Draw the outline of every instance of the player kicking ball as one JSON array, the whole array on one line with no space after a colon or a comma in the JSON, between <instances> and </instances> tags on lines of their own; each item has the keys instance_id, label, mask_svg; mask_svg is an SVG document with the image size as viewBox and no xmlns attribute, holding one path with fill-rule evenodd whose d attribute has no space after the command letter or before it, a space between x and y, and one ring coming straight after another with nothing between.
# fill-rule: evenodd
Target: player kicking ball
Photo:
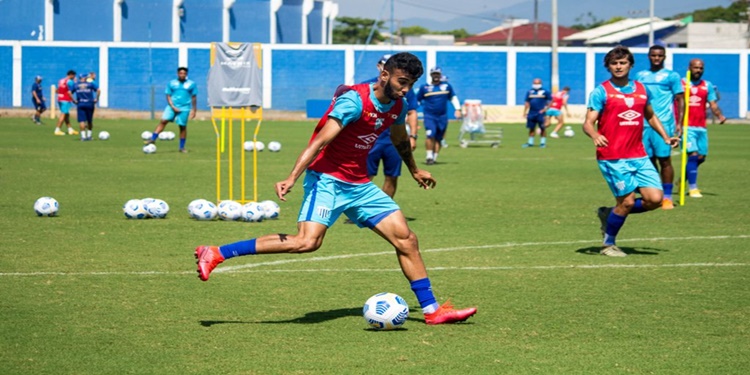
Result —
<instances>
[{"instance_id":1,"label":"player kicking ball","mask_svg":"<svg viewBox=\"0 0 750 375\"><path fill-rule=\"evenodd\" d=\"M419 302L424 314L426 324L442 324L464 321L476 313L477 308L455 309L449 302L439 305L432 291L431 283L421 256L416 235L410 229L398 205L386 194L368 179L366 161L373 141L386 129L391 129L391 139L415 181L424 189L431 189L437 184L429 172L417 168L405 124L407 110L404 97L423 72L422 64L416 56L406 52L393 55L386 62L376 82L339 87L326 114L318 123L308 145L299 155L289 176L275 185L277 195L282 201L305 171L303 203L298 216L298 234L273 234L221 246L200 246L196 249L197 269L200 279L206 282L217 265L232 257L261 254L313 252L320 248L328 228L343 214L360 227L367 227L393 245L402 270Z\"/></svg>"},{"instance_id":2,"label":"player kicking ball","mask_svg":"<svg viewBox=\"0 0 750 375\"><path fill-rule=\"evenodd\" d=\"M589 97L588 110L582 130L593 140L596 150L596 155L600 170L616 200L615 207L600 207L598 211L603 237L602 255L614 257L623 257L627 255L616 244L616 237L629 214L643 213L660 207L663 197L663 192L659 175L649 159L642 142L644 123L644 118L667 146L675 147L679 143L679 139L668 136L650 104L650 97L643 83L629 79L629 73L634 63L634 56L626 47L618 46L607 53L604 59L604 64L611 74L611 78L596 87ZM640 192L641 197L636 199L636 191Z\"/></svg>"}]
</instances>

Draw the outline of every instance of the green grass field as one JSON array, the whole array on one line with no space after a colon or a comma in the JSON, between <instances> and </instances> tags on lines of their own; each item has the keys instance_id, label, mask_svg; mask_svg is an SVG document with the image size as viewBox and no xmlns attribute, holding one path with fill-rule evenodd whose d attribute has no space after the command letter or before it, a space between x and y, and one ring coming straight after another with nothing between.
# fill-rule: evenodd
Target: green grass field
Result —
<instances>
[{"instance_id":1,"label":"green grass field","mask_svg":"<svg viewBox=\"0 0 750 375\"><path fill-rule=\"evenodd\" d=\"M110 131L110 141L79 142L75 136L54 137L52 125L36 126L27 119L0 119L0 245L0 361L3 374L356 374L379 373L452 374L747 374L750 370L750 240L747 187L750 181L749 125L711 126L711 156L699 171L703 199L688 199L685 207L631 216L619 236L619 244L631 256L616 259L597 255L600 238L596 207L614 202L595 164L593 146L576 125L576 138L550 140L548 149L521 149L526 131L519 125L505 125L502 147L457 147L458 122L450 125L450 145L430 169L439 183L434 190L422 191L406 175L395 196L418 236L438 299L450 298L459 307L478 305L479 313L463 325L425 326L417 301L400 271L391 247L370 231L340 222L331 228L321 249L313 254L234 258L221 265L208 283L197 280L192 250L199 244L222 244L269 233L294 232L302 181L281 205L281 219L259 223L193 221L185 211L193 198L215 199L215 139L210 122L191 122L187 154L177 153L177 141L159 143L156 155L142 154L140 132L154 128L156 121L98 120L96 130ZM273 199L273 183L286 177L312 130L314 122L264 122L259 139L282 141L282 152L259 154L259 199ZM401 331L379 332L367 330L360 310L367 297L382 291L398 293L409 302L413 313ZM163 198L172 208L165 220L126 220L120 207L130 198ZM31 209L35 199L50 195L60 202L59 218L38 218ZM418 163L423 166L424 145L416 151Z\"/></svg>"}]
</instances>

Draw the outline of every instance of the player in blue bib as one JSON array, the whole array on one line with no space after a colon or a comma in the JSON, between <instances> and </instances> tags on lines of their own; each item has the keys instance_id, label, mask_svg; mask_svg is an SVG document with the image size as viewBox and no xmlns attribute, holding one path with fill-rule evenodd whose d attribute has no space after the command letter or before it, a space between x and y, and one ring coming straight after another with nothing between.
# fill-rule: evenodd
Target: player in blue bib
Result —
<instances>
[{"instance_id":1,"label":"player in blue bib","mask_svg":"<svg viewBox=\"0 0 750 375\"><path fill-rule=\"evenodd\" d=\"M655 45L650 47L648 57L650 61L650 69L637 72L635 79L643 84L647 89L654 112L662 123L665 130L670 137L675 136L680 137L682 130L680 124L675 121L674 105L676 100L678 110L677 117L682 118L684 111L684 88L681 82L681 77L673 71L664 68L665 48L661 46ZM643 134L643 141L646 152L660 172L664 196L662 203L662 209L670 209L674 207L672 199L674 172L671 160L671 149L656 132L649 127L644 127Z\"/></svg>"},{"instance_id":2,"label":"player in blue bib","mask_svg":"<svg viewBox=\"0 0 750 375\"><path fill-rule=\"evenodd\" d=\"M177 70L177 78L169 82L166 88L165 93L168 104L165 108L161 120L154 131L150 140L145 141L146 144L154 143L166 126L168 122L174 122L180 127L180 136L179 151L182 153L187 153L185 147L187 132L187 127L188 119L195 119L197 103L197 86L195 82L187 78L188 72L188 68L180 66Z\"/></svg>"}]
</instances>

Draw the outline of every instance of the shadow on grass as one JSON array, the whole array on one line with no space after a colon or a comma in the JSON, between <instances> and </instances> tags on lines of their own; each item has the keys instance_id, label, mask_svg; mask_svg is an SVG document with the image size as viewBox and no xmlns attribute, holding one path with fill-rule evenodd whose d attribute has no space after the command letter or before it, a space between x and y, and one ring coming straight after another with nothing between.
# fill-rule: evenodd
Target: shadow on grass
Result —
<instances>
[{"instance_id":1,"label":"shadow on grass","mask_svg":"<svg viewBox=\"0 0 750 375\"><path fill-rule=\"evenodd\" d=\"M668 250L656 248L648 247L642 247L637 249L630 247L624 247L620 246L620 249L624 252L629 255L657 255L662 252L667 252ZM601 246L593 246L591 247L581 248L576 250L577 253L588 255L600 255Z\"/></svg>"},{"instance_id":2,"label":"shadow on grass","mask_svg":"<svg viewBox=\"0 0 750 375\"><path fill-rule=\"evenodd\" d=\"M253 321L231 320L199 320L200 325L204 327L209 327L220 324L316 324L340 318L352 316L362 317L362 308L345 308L332 310L309 312L300 317L290 319L270 321ZM424 318L418 318L410 317L406 320L417 322L424 323ZM410 316L416 313L416 309L410 309ZM366 330L377 331L371 327ZM399 328L398 330L404 330L407 328ZM473 324L464 322L460 324Z\"/></svg>"}]
</instances>

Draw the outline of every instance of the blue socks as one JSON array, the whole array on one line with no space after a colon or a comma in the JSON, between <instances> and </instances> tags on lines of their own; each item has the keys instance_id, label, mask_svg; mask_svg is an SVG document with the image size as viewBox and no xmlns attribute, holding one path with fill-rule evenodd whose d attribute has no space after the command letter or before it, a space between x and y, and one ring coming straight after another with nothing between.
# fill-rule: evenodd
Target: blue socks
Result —
<instances>
[{"instance_id":1,"label":"blue socks","mask_svg":"<svg viewBox=\"0 0 750 375\"><path fill-rule=\"evenodd\" d=\"M637 198L635 201L633 206L630 212L632 214L636 214L648 211L643 207L643 203L642 198Z\"/></svg>"},{"instance_id":2,"label":"blue socks","mask_svg":"<svg viewBox=\"0 0 750 375\"><path fill-rule=\"evenodd\" d=\"M256 239L252 239L248 240L242 241L226 245L221 246L219 249L223 257L227 259L238 256L251 255L256 254Z\"/></svg>"},{"instance_id":3,"label":"blue socks","mask_svg":"<svg viewBox=\"0 0 750 375\"><path fill-rule=\"evenodd\" d=\"M534 143L534 136L530 136L527 143L530 145L533 145Z\"/></svg>"},{"instance_id":4,"label":"blue socks","mask_svg":"<svg viewBox=\"0 0 750 375\"><path fill-rule=\"evenodd\" d=\"M412 291L414 292L418 300L423 311L423 313L428 314L435 312L439 306L435 298L431 288L431 284L429 278L424 278L419 280L411 281L410 283Z\"/></svg>"},{"instance_id":5,"label":"blue socks","mask_svg":"<svg viewBox=\"0 0 750 375\"><path fill-rule=\"evenodd\" d=\"M688 161L686 167L687 176L687 180L689 184L690 189L697 189L697 183L698 167L700 160L698 155L692 155L688 157Z\"/></svg>"},{"instance_id":6,"label":"blue socks","mask_svg":"<svg viewBox=\"0 0 750 375\"><path fill-rule=\"evenodd\" d=\"M541 146L545 146L546 144L546 137L541 137L540 140L540 144Z\"/></svg>"},{"instance_id":7,"label":"blue socks","mask_svg":"<svg viewBox=\"0 0 750 375\"><path fill-rule=\"evenodd\" d=\"M154 142L156 141L159 135L159 133L154 132L151 137L151 141Z\"/></svg>"},{"instance_id":8,"label":"blue socks","mask_svg":"<svg viewBox=\"0 0 750 375\"><path fill-rule=\"evenodd\" d=\"M179 145L180 150L184 149L185 143L186 142L186 138L180 138Z\"/></svg>"},{"instance_id":9,"label":"blue socks","mask_svg":"<svg viewBox=\"0 0 750 375\"><path fill-rule=\"evenodd\" d=\"M624 223L627 218L622 216L615 214L613 210L608 217L607 222L603 244L606 246L615 245L616 237Z\"/></svg>"},{"instance_id":10,"label":"blue socks","mask_svg":"<svg viewBox=\"0 0 750 375\"><path fill-rule=\"evenodd\" d=\"M664 199L672 199L673 184L671 183L662 183L664 194Z\"/></svg>"}]
</instances>

